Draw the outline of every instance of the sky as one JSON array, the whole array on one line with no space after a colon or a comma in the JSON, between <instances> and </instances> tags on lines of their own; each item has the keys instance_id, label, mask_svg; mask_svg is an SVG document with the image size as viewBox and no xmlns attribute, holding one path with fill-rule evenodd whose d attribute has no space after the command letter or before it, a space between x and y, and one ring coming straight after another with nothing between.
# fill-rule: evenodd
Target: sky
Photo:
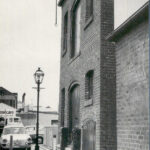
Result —
<instances>
[{"instance_id":1,"label":"sky","mask_svg":"<svg viewBox=\"0 0 150 150\"><path fill-rule=\"evenodd\" d=\"M143 5L149 0L114 0L115 2L115 6L114 4L115 10L115 28L117 27L122 23L130 16L135 12Z\"/></svg>"},{"instance_id":2,"label":"sky","mask_svg":"<svg viewBox=\"0 0 150 150\"><path fill-rule=\"evenodd\" d=\"M36 87L33 75L39 66L45 74L43 82L40 86L45 88L40 91L40 106L50 106L56 111L58 107L59 95L59 86L60 54L60 42L61 32L60 28L61 24L61 10L62 9L58 8L58 23L55 27L55 4L56 0L0 0L0 65L0 86L1 86L7 89L11 92L18 92L18 100L21 101L23 93L26 93L26 104L31 104L36 105L37 95L37 91L32 87ZM115 27L117 27L124 21L134 12L148 0L115 0Z\"/></svg>"}]
</instances>

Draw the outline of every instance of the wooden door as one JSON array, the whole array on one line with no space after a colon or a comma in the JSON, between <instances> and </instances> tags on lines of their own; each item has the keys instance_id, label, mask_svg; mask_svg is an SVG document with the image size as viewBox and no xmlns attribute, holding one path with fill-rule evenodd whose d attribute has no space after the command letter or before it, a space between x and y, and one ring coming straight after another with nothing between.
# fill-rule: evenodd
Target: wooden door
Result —
<instances>
[{"instance_id":1,"label":"wooden door","mask_svg":"<svg viewBox=\"0 0 150 150\"><path fill-rule=\"evenodd\" d=\"M95 150L95 144L96 140L95 142L96 138L95 139L96 128L95 130L96 125L94 121L91 120L87 122L83 127L82 143L82 150Z\"/></svg>"},{"instance_id":2,"label":"wooden door","mask_svg":"<svg viewBox=\"0 0 150 150\"><path fill-rule=\"evenodd\" d=\"M70 119L71 127L70 125L71 129L71 130L75 127L79 127L80 119L80 96L79 89L79 85L77 85L73 87L70 94L70 101L71 107L70 107L71 109L70 111L71 115L71 119L70 117L71 121Z\"/></svg>"}]
</instances>

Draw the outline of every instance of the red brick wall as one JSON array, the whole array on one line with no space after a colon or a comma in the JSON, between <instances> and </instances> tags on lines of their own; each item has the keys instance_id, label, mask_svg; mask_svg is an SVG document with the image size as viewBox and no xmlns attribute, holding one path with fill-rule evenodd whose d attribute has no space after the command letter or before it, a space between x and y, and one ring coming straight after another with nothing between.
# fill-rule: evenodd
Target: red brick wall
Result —
<instances>
[{"instance_id":1,"label":"red brick wall","mask_svg":"<svg viewBox=\"0 0 150 150\"><path fill-rule=\"evenodd\" d=\"M95 1L94 2L94 19L92 23L84 30L84 16L85 12L84 7L84 1L80 1L82 2L82 6L81 33L81 52L80 56L75 59L75 60L71 62L70 57L70 49L68 48L68 50L65 56L61 58L61 64L60 85L60 90L65 87L66 95L66 99L65 122L65 126L68 126L68 100L68 91L70 84L74 81L78 81L78 82L80 86L80 107L81 125L82 125L84 120L92 118L96 121L99 122L99 113L100 93L100 37L100 28L99 23L100 25L100 19L99 14L100 16L99 8L100 10L100 5L99 0ZM89 69L94 69L94 90L93 105L92 105L88 107L84 107L85 95L85 75ZM66 9L70 10L72 6L71 1L65 1L68 2L64 5L63 10L63 16L65 13ZM99 125L97 125L97 145L99 145ZM68 37L68 41L69 41L70 37L70 32L69 33ZM68 47L69 47L70 47L70 43L68 42ZM70 25L70 18L69 19L69 25ZM70 31L70 27L71 26L67 26L69 27L69 31ZM69 17L70 15L70 11L69 12ZM69 5L67 8L67 4Z\"/></svg>"},{"instance_id":2,"label":"red brick wall","mask_svg":"<svg viewBox=\"0 0 150 150\"><path fill-rule=\"evenodd\" d=\"M116 149L116 143L117 145L116 136L116 69L115 52L114 45L111 43L105 40L107 35L111 33L113 31L114 21L114 15L113 17L114 11L114 2L111 0L101 0L101 27L100 25L101 30L100 34L101 38L101 45L100 49L101 55L100 61L101 59L100 68L100 91L101 95L100 100L100 149L103 150L112 150Z\"/></svg>"},{"instance_id":3,"label":"red brick wall","mask_svg":"<svg viewBox=\"0 0 150 150\"><path fill-rule=\"evenodd\" d=\"M148 150L149 148L149 111L148 113L149 107L149 77L149 40L148 21L146 21L137 26L132 30L128 33L116 43L116 50L117 72L117 140L118 150Z\"/></svg>"},{"instance_id":4,"label":"red brick wall","mask_svg":"<svg viewBox=\"0 0 150 150\"><path fill-rule=\"evenodd\" d=\"M69 21L68 26L68 49L65 55L61 57L60 82L60 92L64 87L66 92L65 99L66 99L65 104L65 127L69 126L68 125L69 114L68 107L69 103L68 94L68 90L72 82L76 81L80 86L80 117L81 121L80 124L81 128L84 123L89 119L96 121L96 150L108 149L112 150L116 148L116 138L115 134L116 134L114 126L115 126L115 66L114 47L103 38L113 30L113 0L94 0L94 11L93 20L85 29L85 0L80 1L82 6L81 11L81 51L80 55L73 60L70 59L70 21L70 11L72 7L73 0L66 0L62 8L62 45L63 43L63 18L67 10L68 10ZM93 93L92 104L86 107L85 96L85 74L90 70L94 70L94 86ZM60 101L59 105L61 105L61 91L60 94ZM107 119L103 120L105 116ZM61 45L61 49L64 47Z\"/></svg>"}]
</instances>

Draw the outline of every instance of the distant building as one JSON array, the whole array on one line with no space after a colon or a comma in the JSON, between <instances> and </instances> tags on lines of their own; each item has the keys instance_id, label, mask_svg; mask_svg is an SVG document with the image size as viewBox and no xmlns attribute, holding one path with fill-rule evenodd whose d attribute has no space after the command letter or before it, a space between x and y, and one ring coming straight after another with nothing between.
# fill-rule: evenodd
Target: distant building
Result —
<instances>
[{"instance_id":1,"label":"distant building","mask_svg":"<svg viewBox=\"0 0 150 150\"><path fill-rule=\"evenodd\" d=\"M15 117L16 115L16 109L12 107L9 106L9 105L2 103L0 103L0 117L5 117L3 118L8 117Z\"/></svg>"},{"instance_id":2,"label":"distant building","mask_svg":"<svg viewBox=\"0 0 150 150\"><path fill-rule=\"evenodd\" d=\"M39 110L39 121L40 127L50 126L52 125L56 125L58 122L58 112L51 109L52 108L41 107L40 105ZM24 111L20 113L17 114L18 117L19 115L22 119L23 124L26 126L32 125L36 125L36 113L37 108L36 106L32 106L28 105L23 108Z\"/></svg>"},{"instance_id":3,"label":"distant building","mask_svg":"<svg viewBox=\"0 0 150 150\"><path fill-rule=\"evenodd\" d=\"M22 106L22 102L20 101L18 101L17 105L17 109L19 109L19 110L23 108Z\"/></svg>"},{"instance_id":4,"label":"distant building","mask_svg":"<svg viewBox=\"0 0 150 150\"><path fill-rule=\"evenodd\" d=\"M44 107L40 106L39 109L39 125L40 131L44 131L41 133L43 133L44 141L43 146L48 148L51 149L55 150L56 149L56 145L58 138L58 112L49 107ZM37 106L34 106L28 105L24 107L21 112L16 115L20 117L21 117L22 122L24 125L25 126L35 126L36 128L37 119L36 121L37 110Z\"/></svg>"},{"instance_id":5,"label":"distant building","mask_svg":"<svg viewBox=\"0 0 150 150\"><path fill-rule=\"evenodd\" d=\"M49 126L54 125L56 125L58 122L58 112L53 110L52 108L41 107L40 105L39 110L39 122L41 127ZM29 113L32 113L36 115L37 109L37 107L35 106L33 107L31 108L33 109L29 108Z\"/></svg>"},{"instance_id":6,"label":"distant building","mask_svg":"<svg viewBox=\"0 0 150 150\"><path fill-rule=\"evenodd\" d=\"M8 104L0 103L0 137L1 135L6 122L8 123L9 122L4 119L11 117L9 118L12 118L16 116L16 109L12 107L7 105Z\"/></svg>"},{"instance_id":7,"label":"distant building","mask_svg":"<svg viewBox=\"0 0 150 150\"><path fill-rule=\"evenodd\" d=\"M17 108L17 104L18 94L17 93L13 93L2 87L0 87L0 103L3 103L8 105L9 106L14 107L12 108Z\"/></svg>"}]
</instances>

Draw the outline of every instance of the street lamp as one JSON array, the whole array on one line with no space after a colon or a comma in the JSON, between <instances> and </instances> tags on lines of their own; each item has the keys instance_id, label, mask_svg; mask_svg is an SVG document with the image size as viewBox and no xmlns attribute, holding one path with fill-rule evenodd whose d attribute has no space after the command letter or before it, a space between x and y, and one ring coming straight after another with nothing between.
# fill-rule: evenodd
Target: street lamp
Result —
<instances>
[{"instance_id":1,"label":"street lamp","mask_svg":"<svg viewBox=\"0 0 150 150\"><path fill-rule=\"evenodd\" d=\"M35 72L34 77L35 81L37 85L37 116L36 131L36 141L35 150L39 150L38 138L39 134L39 100L40 86L41 82L42 83L44 77L44 73L42 70L41 71L39 67L38 70Z\"/></svg>"}]
</instances>

